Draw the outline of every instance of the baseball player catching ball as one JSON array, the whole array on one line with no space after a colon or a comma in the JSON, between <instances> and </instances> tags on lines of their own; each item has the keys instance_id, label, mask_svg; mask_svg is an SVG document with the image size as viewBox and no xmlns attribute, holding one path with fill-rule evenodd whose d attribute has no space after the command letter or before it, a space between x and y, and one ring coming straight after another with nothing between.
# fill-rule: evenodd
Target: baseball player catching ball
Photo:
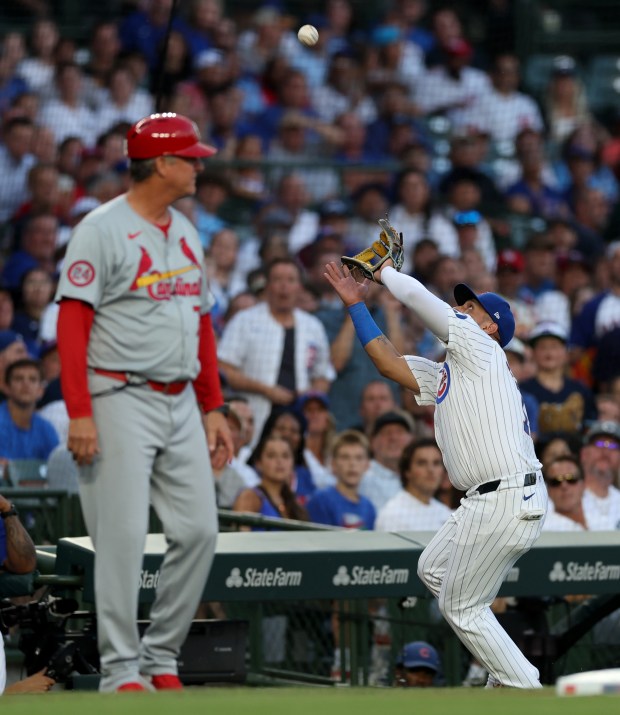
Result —
<instances>
[{"instance_id":1,"label":"baseball player catching ball","mask_svg":"<svg viewBox=\"0 0 620 715\"><path fill-rule=\"evenodd\" d=\"M376 268L370 267L370 274L419 317L447 348L443 365L417 356L401 356L375 325L363 302L369 282L357 283L347 267L331 263L326 266L327 279L348 308L360 340L382 375L413 391L419 405L435 405L435 435L453 485L467 493L461 504L434 536L418 560L418 575L438 600L440 610L463 644L489 672L487 687L541 688L538 671L524 656L497 621L489 608L508 572L520 556L529 550L541 532L547 505L547 494L535 453L521 396L502 349L513 336L515 323L508 303L493 293L477 295L463 283L454 289L457 307L453 309L415 279L397 272L389 255Z\"/></svg>"},{"instance_id":2,"label":"baseball player catching ball","mask_svg":"<svg viewBox=\"0 0 620 715\"><path fill-rule=\"evenodd\" d=\"M218 527L211 463L218 469L232 457L232 440L224 414L213 410L222 404L210 310L212 302L203 271L202 248L195 229L182 214L170 206L176 199L193 194L202 159L215 154L215 149L201 143L196 124L178 114L155 114L138 121L126 134L132 184L128 192L95 209L78 224L69 243L57 294L60 304L58 331L62 386L70 417L68 446L79 466L81 503L88 531L95 546L95 585L101 672L100 691L181 689L176 660L204 588L213 557ZM162 521L168 547L160 571L149 627L140 642L136 620L140 576L151 502Z\"/></svg>"}]
</instances>

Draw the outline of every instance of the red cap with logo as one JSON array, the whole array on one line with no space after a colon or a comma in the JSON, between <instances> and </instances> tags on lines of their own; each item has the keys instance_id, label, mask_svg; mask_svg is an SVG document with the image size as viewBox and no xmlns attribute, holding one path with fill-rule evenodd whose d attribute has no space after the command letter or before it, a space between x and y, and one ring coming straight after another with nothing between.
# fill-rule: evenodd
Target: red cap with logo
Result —
<instances>
[{"instance_id":1,"label":"red cap with logo","mask_svg":"<svg viewBox=\"0 0 620 715\"><path fill-rule=\"evenodd\" d=\"M149 159L161 156L178 156L192 158L206 158L215 154L218 149L200 142L200 135L197 125L185 116L174 113L162 113L151 115L140 120L130 128L127 134L126 143L126 154L131 159Z\"/></svg>"}]
</instances>

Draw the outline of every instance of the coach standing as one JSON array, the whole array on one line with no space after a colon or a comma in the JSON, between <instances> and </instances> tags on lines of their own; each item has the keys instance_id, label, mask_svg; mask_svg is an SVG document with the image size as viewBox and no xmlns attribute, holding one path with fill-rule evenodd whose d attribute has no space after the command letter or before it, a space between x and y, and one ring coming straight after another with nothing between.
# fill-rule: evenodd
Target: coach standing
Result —
<instances>
[{"instance_id":1,"label":"coach standing","mask_svg":"<svg viewBox=\"0 0 620 715\"><path fill-rule=\"evenodd\" d=\"M204 587L213 558L218 527L211 464L218 469L232 456L232 439L223 413L213 410L222 404L210 310L212 303L203 272L202 249L194 226L170 204L181 197L193 194L202 159L215 154L215 149L201 143L196 124L179 114L155 114L138 121L126 135L132 185L128 192L95 209L77 225L68 247L57 295L60 306L58 329L62 387L70 417L68 445L80 468L80 496L86 524L96 549L95 586L101 671L100 691L115 691L182 688L177 673L177 658ZM140 574L151 502L161 519L168 547L160 571L156 598L151 610L151 623L140 642L136 621Z\"/></svg>"}]
</instances>

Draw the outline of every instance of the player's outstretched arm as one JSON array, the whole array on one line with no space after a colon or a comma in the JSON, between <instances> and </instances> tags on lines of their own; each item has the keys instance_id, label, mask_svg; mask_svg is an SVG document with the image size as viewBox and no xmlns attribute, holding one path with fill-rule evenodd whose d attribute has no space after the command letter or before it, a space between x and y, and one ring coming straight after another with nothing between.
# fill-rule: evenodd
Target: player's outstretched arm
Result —
<instances>
[{"instance_id":1,"label":"player's outstretched arm","mask_svg":"<svg viewBox=\"0 0 620 715\"><path fill-rule=\"evenodd\" d=\"M402 386L419 394L419 386L404 357L395 349L393 345L381 332L368 311L364 302L368 289L369 280L358 283L352 276L347 266L339 266L335 261L326 265L325 276L347 308L351 317L357 334L368 355L379 371L381 375L393 380Z\"/></svg>"},{"instance_id":2,"label":"player's outstretched arm","mask_svg":"<svg viewBox=\"0 0 620 715\"><path fill-rule=\"evenodd\" d=\"M449 325L448 316L452 307L432 293L421 283L417 279L394 270L389 261L380 269L379 279L398 300L413 311L432 332L443 342L447 342L449 333Z\"/></svg>"}]
</instances>

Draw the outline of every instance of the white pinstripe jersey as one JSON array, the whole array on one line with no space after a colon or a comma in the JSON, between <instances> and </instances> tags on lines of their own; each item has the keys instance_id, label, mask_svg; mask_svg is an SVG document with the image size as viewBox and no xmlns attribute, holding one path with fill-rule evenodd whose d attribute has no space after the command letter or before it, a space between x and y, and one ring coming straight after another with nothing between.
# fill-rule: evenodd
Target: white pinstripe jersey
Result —
<instances>
[{"instance_id":1,"label":"white pinstripe jersey","mask_svg":"<svg viewBox=\"0 0 620 715\"><path fill-rule=\"evenodd\" d=\"M416 356L406 356L406 360L420 387L420 395L416 397L417 404L424 405L435 404L435 434L451 481L459 490L467 490L476 485L503 477L538 472L542 466L536 457L532 440L529 433L529 423L517 383L509 368L505 354L499 344L482 330L472 318L446 306L448 311L449 333L446 360L441 364Z\"/></svg>"}]
</instances>

